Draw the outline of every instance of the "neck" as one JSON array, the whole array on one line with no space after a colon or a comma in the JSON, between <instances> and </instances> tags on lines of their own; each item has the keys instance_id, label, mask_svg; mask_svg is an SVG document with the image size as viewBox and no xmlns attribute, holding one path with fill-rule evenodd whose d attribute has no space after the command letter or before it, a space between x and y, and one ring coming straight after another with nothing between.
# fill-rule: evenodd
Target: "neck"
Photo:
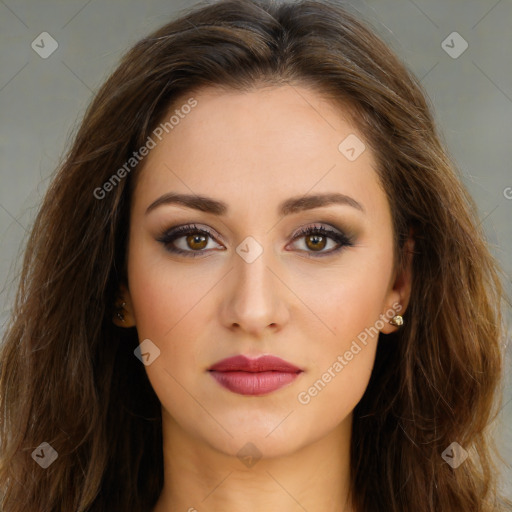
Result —
<instances>
[{"instance_id":1,"label":"neck","mask_svg":"<svg viewBox=\"0 0 512 512\"><path fill-rule=\"evenodd\" d=\"M351 421L351 415L327 435L306 446L298 447L295 451L278 456L258 458L258 452L244 440L239 446L246 446L243 455L237 456L236 451L231 455L221 451L184 431L176 422L163 412L164 488L153 512L237 512L241 510L245 512L277 511L286 512L354 512L348 503Z\"/></svg>"}]
</instances>

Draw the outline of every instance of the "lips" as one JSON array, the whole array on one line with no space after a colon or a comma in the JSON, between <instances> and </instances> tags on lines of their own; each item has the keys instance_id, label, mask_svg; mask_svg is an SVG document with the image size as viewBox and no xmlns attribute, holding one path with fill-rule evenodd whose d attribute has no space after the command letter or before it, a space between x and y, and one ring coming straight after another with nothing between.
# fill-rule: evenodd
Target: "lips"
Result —
<instances>
[{"instance_id":1,"label":"lips","mask_svg":"<svg viewBox=\"0 0 512 512\"><path fill-rule=\"evenodd\" d=\"M275 356L267 355L252 359L242 355L238 355L220 361L211 366L208 370L210 374L220 385L237 394L257 396L267 394L277 390L285 386L295 380L303 370L296 366Z\"/></svg>"}]
</instances>

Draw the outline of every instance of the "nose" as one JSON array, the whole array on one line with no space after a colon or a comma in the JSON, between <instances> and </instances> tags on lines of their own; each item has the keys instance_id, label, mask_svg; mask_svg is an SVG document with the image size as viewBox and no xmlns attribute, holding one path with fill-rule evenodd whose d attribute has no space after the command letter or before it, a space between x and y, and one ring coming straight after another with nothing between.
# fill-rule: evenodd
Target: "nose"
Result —
<instances>
[{"instance_id":1,"label":"nose","mask_svg":"<svg viewBox=\"0 0 512 512\"><path fill-rule=\"evenodd\" d=\"M260 256L250 263L237 255L234 256L234 267L227 277L229 284L227 284L223 302L221 316L223 324L232 330L239 330L256 337L262 337L270 329L277 331L281 330L288 320L289 313L286 301L287 287L283 282L283 278L275 269L276 265L269 250L264 250Z\"/></svg>"}]
</instances>

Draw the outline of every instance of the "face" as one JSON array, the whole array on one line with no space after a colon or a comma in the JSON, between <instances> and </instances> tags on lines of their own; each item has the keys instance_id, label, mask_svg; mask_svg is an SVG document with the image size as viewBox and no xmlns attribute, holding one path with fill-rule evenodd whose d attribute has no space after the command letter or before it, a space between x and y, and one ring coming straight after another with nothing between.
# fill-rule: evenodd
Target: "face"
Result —
<instances>
[{"instance_id":1,"label":"face","mask_svg":"<svg viewBox=\"0 0 512 512\"><path fill-rule=\"evenodd\" d=\"M280 86L243 93L204 89L193 96L198 103L171 128L150 152L138 178L131 207L126 308L144 346L148 364L145 369L162 406L164 429L191 437L231 456L250 441L267 457L293 452L345 427L367 386L373 366L379 330L384 333L397 329L388 323L391 308L404 313L408 297L408 280L393 273L392 222L389 205L375 172L376 160L368 147L361 152L364 139L339 108L305 87ZM171 194L187 195L178 202L171 200ZM244 357L218 364L234 355Z\"/></svg>"}]
</instances>

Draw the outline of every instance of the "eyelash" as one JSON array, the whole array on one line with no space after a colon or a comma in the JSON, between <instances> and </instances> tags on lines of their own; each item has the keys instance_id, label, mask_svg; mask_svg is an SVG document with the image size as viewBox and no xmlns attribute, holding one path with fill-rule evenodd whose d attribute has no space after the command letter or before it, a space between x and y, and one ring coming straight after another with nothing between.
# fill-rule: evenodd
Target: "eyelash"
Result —
<instances>
[{"instance_id":1,"label":"eyelash","mask_svg":"<svg viewBox=\"0 0 512 512\"><path fill-rule=\"evenodd\" d=\"M185 235L194 234L198 234L205 235L213 239L212 233L205 229L200 229L195 224L181 226L168 230L156 240L165 246L166 250L172 253L183 255L187 257L195 257L203 255L206 249L197 251L187 250L183 250L172 246L172 243ZM293 241L309 235L320 235L331 239L340 245L336 248L326 252L302 251L307 253L314 254L313 258L328 256L338 252L347 246L351 248L354 244L351 238L343 233L326 228L322 226L310 226L300 229L298 233L294 236Z\"/></svg>"}]
</instances>

